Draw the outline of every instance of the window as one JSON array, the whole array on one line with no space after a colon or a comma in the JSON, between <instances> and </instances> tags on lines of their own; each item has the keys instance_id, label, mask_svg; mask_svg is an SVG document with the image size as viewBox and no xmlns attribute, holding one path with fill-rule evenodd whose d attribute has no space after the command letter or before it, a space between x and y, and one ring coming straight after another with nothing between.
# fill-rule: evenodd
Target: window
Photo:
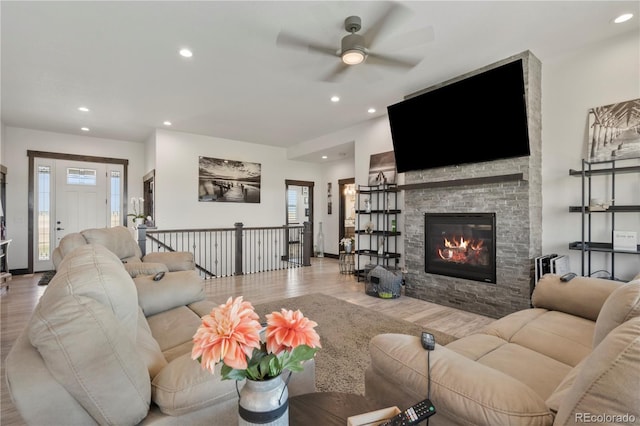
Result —
<instances>
[{"instance_id":1,"label":"window","mask_svg":"<svg viewBox=\"0 0 640 426\"><path fill-rule=\"evenodd\" d=\"M298 223L298 193L296 189L289 189L287 192L287 208L288 222L289 224L294 223Z\"/></svg>"},{"instance_id":2,"label":"window","mask_svg":"<svg viewBox=\"0 0 640 426\"><path fill-rule=\"evenodd\" d=\"M121 208L122 202L121 189L121 175L120 171L113 171L113 169L110 173L110 179L109 183L110 191L110 226L114 227L122 224L122 213Z\"/></svg>"},{"instance_id":3,"label":"window","mask_svg":"<svg viewBox=\"0 0 640 426\"><path fill-rule=\"evenodd\" d=\"M38 185L37 192L38 199L37 204L38 235L37 239L38 255L39 260L49 260L51 255L50 219L51 199L51 166L38 166L37 185Z\"/></svg>"},{"instance_id":4,"label":"window","mask_svg":"<svg viewBox=\"0 0 640 426\"><path fill-rule=\"evenodd\" d=\"M71 168L67 168L67 184L74 185L88 185L95 186L97 183L96 169Z\"/></svg>"}]
</instances>

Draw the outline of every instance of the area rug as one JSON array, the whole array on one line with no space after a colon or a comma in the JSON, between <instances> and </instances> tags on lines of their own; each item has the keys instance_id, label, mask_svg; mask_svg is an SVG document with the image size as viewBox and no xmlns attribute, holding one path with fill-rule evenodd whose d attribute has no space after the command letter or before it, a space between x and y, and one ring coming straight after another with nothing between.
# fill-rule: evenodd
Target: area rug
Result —
<instances>
[{"instance_id":1,"label":"area rug","mask_svg":"<svg viewBox=\"0 0 640 426\"><path fill-rule=\"evenodd\" d=\"M263 321L266 314L283 309L300 310L306 317L318 323L316 330L320 336L322 348L316 353L316 383L317 391L327 392L331 391L353 393L364 395L364 372L370 362L368 345L371 338L382 333L399 333L419 336L422 331L432 332L438 343L444 345L454 340L453 336L434 330L430 330L407 321L396 319L372 310L320 293L306 295L258 305L254 306Z\"/></svg>"},{"instance_id":2,"label":"area rug","mask_svg":"<svg viewBox=\"0 0 640 426\"><path fill-rule=\"evenodd\" d=\"M56 273L56 271L47 271L43 273L38 282L38 285L42 286L43 285L48 285L48 284Z\"/></svg>"}]
</instances>

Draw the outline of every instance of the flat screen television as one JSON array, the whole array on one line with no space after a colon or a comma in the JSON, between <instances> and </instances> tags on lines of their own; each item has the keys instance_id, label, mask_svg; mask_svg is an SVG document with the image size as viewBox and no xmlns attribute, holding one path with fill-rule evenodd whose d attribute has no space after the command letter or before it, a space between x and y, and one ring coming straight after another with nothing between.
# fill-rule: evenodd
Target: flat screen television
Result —
<instances>
[{"instance_id":1,"label":"flat screen television","mask_svg":"<svg viewBox=\"0 0 640 426\"><path fill-rule=\"evenodd\" d=\"M475 75L415 96L387 107L397 169L398 173L463 164L496 160L530 155L523 67L523 60L519 59Z\"/></svg>"}]
</instances>

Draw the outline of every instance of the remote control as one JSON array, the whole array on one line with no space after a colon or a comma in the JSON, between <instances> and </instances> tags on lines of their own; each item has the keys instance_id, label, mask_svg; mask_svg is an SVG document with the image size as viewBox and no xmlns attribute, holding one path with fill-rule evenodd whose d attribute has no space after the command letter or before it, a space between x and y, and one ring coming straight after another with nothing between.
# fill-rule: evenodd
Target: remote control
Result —
<instances>
[{"instance_id":1,"label":"remote control","mask_svg":"<svg viewBox=\"0 0 640 426\"><path fill-rule=\"evenodd\" d=\"M429 399L427 399L418 403L381 424L381 426L408 426L415 425L426 419L436 413L435 408Z\"/></svg>"},{"instance_id":2,"label":"remote control","mask_svg":"<svg viewBox=\"0 0 640 426\"><path fill-rule=\"evenodd\" d=\"M166 272L158 272L153 278L154 281L158 281L162 279L164 277L165 273Z\"/></svg>"},{"instance_id":3,"label":"remote control","mask_svg":"<svg viewBox=\"0 0 640 426\"><path fill-rule=\"evenodd\" d=\"M421 337L421 343L424 349L430 351L435 349L435 340L434 336L430 333L426 332L422 332Z\"/></svg>"},{"instance_id":4,"label":"remote control","mask_svg":"<svg viewBox=\"0 0 640 426\"><path fill-rule=\"evenodd\" d=\"M567 282L576 277L577 276L576 273L571 272L561 276L560 279L563 282Z\"/></svg>"}]
</instances>

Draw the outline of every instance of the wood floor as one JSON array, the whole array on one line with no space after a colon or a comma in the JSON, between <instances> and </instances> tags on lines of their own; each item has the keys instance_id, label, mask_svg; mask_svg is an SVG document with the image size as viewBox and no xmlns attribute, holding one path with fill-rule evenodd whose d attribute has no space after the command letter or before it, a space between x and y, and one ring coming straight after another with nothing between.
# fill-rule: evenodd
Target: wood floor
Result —
<instances>
[{"instance_id":1,"label":"wood floor","mask_svg":"<svg viewBox=\"0 0 640 426\"><path fill-rule=\"evenodd\" d=\"M312 258L312 266L295 269L260 273L236 277L219 278L206 281L205 288L208 299L223 303L230 296L244 295L244 299L256 304L318 292L330 295L358 305L370 308L390 316L405 320L459 337L470 334L494 320L491 318L403 296L396 299L381 299L366 295L364 291L364 282L358 282L353 275L340 274L337 260L328 258ZM11 401L5 381L5 359L13 343L24 327L46 286L37 286L41 274L15 276L10 283L10 289L0 297L0 310L1 328L0 332L1 372L0 425L25 425Z\"/></svg>"}]
</instances>

